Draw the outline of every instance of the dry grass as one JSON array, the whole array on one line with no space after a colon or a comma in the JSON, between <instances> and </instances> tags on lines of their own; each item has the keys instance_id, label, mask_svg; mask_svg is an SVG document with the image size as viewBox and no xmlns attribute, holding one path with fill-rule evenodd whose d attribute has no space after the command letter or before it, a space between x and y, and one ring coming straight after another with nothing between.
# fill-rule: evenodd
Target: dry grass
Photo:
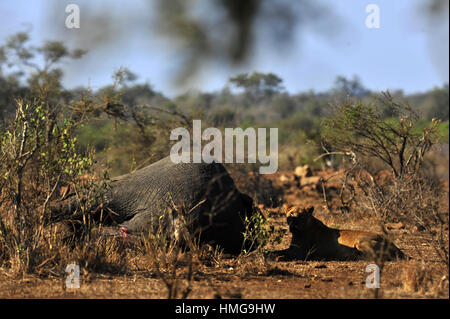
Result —
<instances>
[{"instance_id":1,"label":"dry grass","mask_svg":"<svg viewBox=\"0 0 450 319\"><path fill-rule=\"evenodd\" d=\"M166 246L166 263L162 262L161 246L155 246L160 252L152 252L148 244L133 244L111 238L101 241L100 237L92 236L83 246L72 246L62 245L51 250L56 257L43 265L41 274L13 274L10 268L3 266L0 278L0 297L13 298L62 298L167 298L171 285L178 288L172 291L172 296L183 297L183 291L189 288L187 298L373 298L373 290L365 287L367 261L344 262L290 261L279 261L264 257L262 250L239 256L230 256L213 247L202 246L190 251L181 250L177 253L175 247ZM396 244L405 253L415 259L408 261L388 262L384 265L379 298L448 298L448 275L448 270L433 247L433 239L427 232L416 231L409 227L389 230L396 238ZM331 210L323 206L323 197L320 191L311 191L307 197L304 190L293 184L284 188L285 200L294 204L312 203L318 207L316 215L328 225L343 228L376 230L377 223L369 218L362 219L350 213L344 213L339 210L340 201L336 193L331 194ZM81 269L81 286L78 290L65 288L65 266L70 263L78 263ZM285 218L278 208L264 208L275 229L287 229ZM291 234L287 233L279 243L271 242L267 249L284 249L289 246ZM269 177L277 187L280 175L290 172L281 172ZM49 234L60 234L54 228ZM59 242L56 236L51 243ZM163 280L171 281L168 286Z\"/></svg>"},{"instance_id":2,"label":"dry grass","mask_svg":"<svg viewBox=\"0 0 450 319\"><path fill-rule=\"evenodd\" d=\"M406 265L402 273L403 290L409 294L421 296L422 295L428 295L436 298L442 296L448 295L448 275L442 275L440 278L433 275L429 268L429 264L423 261L419 262L414 262L410 264Z\"/></svg>"}]
</instances>

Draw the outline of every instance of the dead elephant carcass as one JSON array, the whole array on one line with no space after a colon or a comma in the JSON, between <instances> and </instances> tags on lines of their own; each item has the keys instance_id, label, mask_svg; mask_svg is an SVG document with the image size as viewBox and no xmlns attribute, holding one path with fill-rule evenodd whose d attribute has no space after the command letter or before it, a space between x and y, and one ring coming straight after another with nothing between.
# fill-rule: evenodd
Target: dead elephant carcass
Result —
<instances>
[{"instance_id":1,"label":"dead elephant carcass","mask_svg":"<svg viewBox=\"0 0 450 319\"><path fill-rule=\"evenodd\" d=\"M168 157L135 172L118 177L112 180L110 189L102 194L103 211L111 212L108 224L112 224L126 230L129 234L141 234L149 231L154 232L162 230L172 237L179 237L180 227L186 225L190 235L198 235L201 242L218 245L228 252L233 253L239 253L244 246L245 218L254 213L253 201L250 197L238 191L232 179L221 163L173 163ZM52 218L60 220L65 218L77 216L72 213L80 207L74 198L70 198L62 202L51 206Z\"/></svg>"}]
</instances>

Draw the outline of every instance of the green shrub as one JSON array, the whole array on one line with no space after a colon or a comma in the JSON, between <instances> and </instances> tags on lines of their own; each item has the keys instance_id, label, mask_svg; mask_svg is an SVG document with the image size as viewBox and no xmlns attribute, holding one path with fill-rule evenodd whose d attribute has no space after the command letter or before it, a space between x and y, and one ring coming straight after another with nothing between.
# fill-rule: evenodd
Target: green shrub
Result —
<instances>
[{"instance_id":1,"label":"green shrub","mask_svg":"<svg viewBox=\"0 0 450 319\"><path fill-rule=\"evenodd\" d=\"M2 207L0 214L1 247L5 250L1 255L9 257L9 265L16 266L21 270L30 271L41 262L42 256L39 249L42 243L47 215L48 204L58 196L58 191L62 185L80 185L80 177L88 172L93 164L93 153L83 155L77 152L77 140L73 133L75 123L67 119L59 119L53 116L49 117L49 106L43 101L36 101L32 103L23 101L17 101L16 115L6 131L0 133L1 150L0 155L0 170L2 174L0 181L1 196L0 200Z\"/></svg>"}]
</instances>

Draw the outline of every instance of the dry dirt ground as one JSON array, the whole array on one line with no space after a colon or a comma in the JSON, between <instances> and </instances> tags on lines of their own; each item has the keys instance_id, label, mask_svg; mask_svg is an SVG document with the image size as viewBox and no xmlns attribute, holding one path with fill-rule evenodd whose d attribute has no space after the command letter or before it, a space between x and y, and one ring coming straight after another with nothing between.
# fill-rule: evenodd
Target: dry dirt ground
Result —
<instances>
[{"instance_id":1,"label":"dry dirt ground","mask_svg":"<svg viewBox=\"0 0 450 319\"><path fill-rule=\"evenodd\" d=\"M370 261L329 262L305 261L278 261L266 259L260 254L252 254L238 258L225 256L209 259L209 262L194 262L188 298L273 298L277 299L326 298L374 298L374 289L366 288L366 278L370 273L366 272L366 268ZM137 255L130 259L127 272L120 275L90 273L82 269L80 288L66 288L64 276L48 276L41 278L35 275L28 275L18 278L4 270L0 272L0 298L167 298L167 288L144 255ZM384 266L381 276L381 287L378 294L382 298L449 298L448 281L448 270L442 262L433 247L430 236L419 230L408 227L390 230L397 246L414 260L387 262ZM327 190L330 210L326 207L321 186L313 177L300 183L294 177L293 172L279 172L269 177L273 185L278 186L282 189L284 201L294 204L314 204L316 208L315 215L330 227L378 231L377 225L369 220L352 217L338 209L337 189L331 184ZM289 229L280 208L269 208L261 206L276 229ZM290 235L288 231L280 243L270 245L269 249L283 249L289 247ZM180 260L179 265L181 277L188 272L187 262ZM180 282L180 290L185 287L186 281L182 278ZM330 176L331 172L320 172L315 175ZM446 241L448 246L448 224L446 230ZM444 206L448 215L448 202Z\"/></svg>"}]
</instances>

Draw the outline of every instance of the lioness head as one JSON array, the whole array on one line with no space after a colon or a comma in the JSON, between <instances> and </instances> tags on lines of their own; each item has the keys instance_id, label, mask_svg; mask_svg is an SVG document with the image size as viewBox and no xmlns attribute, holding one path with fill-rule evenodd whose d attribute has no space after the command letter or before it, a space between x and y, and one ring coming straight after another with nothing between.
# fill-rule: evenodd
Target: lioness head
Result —
<instances>
[{"instance_id":1,"label":"lioness head","mask_svg":"<svg viewBox=\"0 0 450 319\"><path fill-rule=\"evenodd\" d=\"M287 204L284 204L284 210L287 218L287 222L289 226L291 233L302 233L310 228L314 222L314 218L312 214L314 210L314 206L310 205L304 207L300 206L291 206Z\"/></svg>"}]
</instances>

